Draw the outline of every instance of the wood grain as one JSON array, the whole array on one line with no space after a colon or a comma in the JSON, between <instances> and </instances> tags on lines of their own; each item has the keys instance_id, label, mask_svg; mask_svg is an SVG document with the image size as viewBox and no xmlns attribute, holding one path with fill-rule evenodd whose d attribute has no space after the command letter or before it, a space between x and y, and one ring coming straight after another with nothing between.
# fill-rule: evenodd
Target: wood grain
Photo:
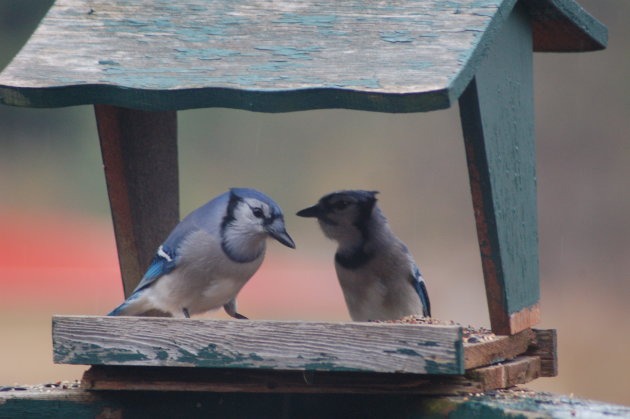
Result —
<instances>
[{"instance_id":1,"label":"wood grain","mask_svg":"<svg viewBox=\"0 0 630 419\"><path fill-rule=\"evenodd\" d=\"M129 296L142 278L157 248L179 221L179 197L177 131L176 111L152 112L103 105L95 105L95 112L103 160L103 164L110 203L125 296Z\"/></svg>"},{"instance_id":2,"label":"wood grain","mask_svg":"<svg viewBox=\"0 0 630 419\"><path fill-rule=\"evenodd\" d=\"M106 104L146 110L173 110L216 106L272 112L326 108L344 108L394 112L412 112L446 108L452 105L472 78L481 59L503 25L517 0L474 0L381 2L357 0L308 0L297 2L252 0L232 1L189 0L177 2L146 0L57 0L29 42L0 76L0 102L16 106L47 107L86 104ZM532 6L531 16L551 17L550 12L535 13L545 6L564 27L580 26L563 43L570 42L575 37L580 49L602 48L600 24L570 0L546 0L545 4ZM553 36L546 36L544 46L553 50ZM553 26L546 25L546 33L553 35Z\"/></svg>"},{"instance_id":3,"label":"wood grain","mask_svg":"<svg viewBox=\"0 0 630 419\"><path fill-rule=\"evenodd\" d=\"M460 99L460 111L468 164L470 182L492 331L499 335L513 334L537 324L538 318L539 285L538 268L538 245L533 96L531 30L526 11L518 5L510 16L498 40L488 53L474 78Z\"/></svg>"},{"instance_id":4,"label":"wood grain","mask_svg":"<svg viewBox=\"0 0 630 419\"><path fill-rule=\"evenodd\" d=\"M522 356L505 363L480 368L467 372L466 376L472 380L479 383L483 391L502 388L508 388L519 384L523 384L531 381L537 378L541 375L541 367L540 358L533 356Z\"/></svg>"},{"instance_id":5,"label":"wood grain","mask_svg":"<svg viewBox=\"0 0 630 419\"><path fill-rule=\"evenodd\" d=\"M297 370L348 371L437 374L464 374L463 346L460 326L427 326L399 324L289 322L269 321L176 319L170 318L63 316L54 316L53 321L54 362L58 363L100 365L163 366Z\"/></svg>"},{"instance_id":6,"label":"wood grain","mask_svg":"<svg viewBox=\"0 0 630 419\"><path fill-rule=\"evenodd\" d=\"M464 345L465 365L466 370L473 368L494 364L511 360L525 353L532 344L536 343L536 335L530 328L511 336L499 336L493 340L485 342Z\"/></svg>"},{"instance_id":7,"label":"wood grain","mask_svg":"<svg viewBox=\"0 0 630 419\"><path fill-rule=\"evenodd\" d=\"M466 376L435 376L427 375L316 371L250 370L161 367L93 366L83 374L81 387L91 390L177 391L245 392L260 393L326 393L349 394L413 394L436 395L459 395L511 387L515 385L527 383L540 376L540 357L523 356L510 361L496 365L474 369L467 372Z\"/></svg>"},{"instance_id":8,"label":"wood grain","mask_svg":"<svg viewBox=\"0 0 630 419\"><path fill-rule=\"evenodd\" d=\"M541 377L554 377L558 375L557 339L557 331L554 329L543 330L539 329L533 329L535 336L535 341L529 348L526 355L536 356L541 359Z\"/></svg>"},{"instance_id":9,"label":"wood grain","mask_svg":"<svg viewBox=\"0 0 630 419\"><path fill-rule=\"evenodd\" d=\"M434 376L407 374L315 371L253 370L213 369L170 367L136 367L99 365L92 367L83 374L81 387L91 390L176 391L268 393L325 393L348 394L419 394L442 395L465 394L484 390L480 383L461 376Z\"/></svg>"}]
</instances>

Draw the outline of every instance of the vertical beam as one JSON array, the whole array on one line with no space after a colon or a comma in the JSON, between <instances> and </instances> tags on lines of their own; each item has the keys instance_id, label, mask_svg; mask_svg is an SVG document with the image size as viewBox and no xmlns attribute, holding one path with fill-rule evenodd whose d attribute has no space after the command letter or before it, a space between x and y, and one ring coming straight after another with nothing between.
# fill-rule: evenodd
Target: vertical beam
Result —
<instances>
[{"instance_id":1,"label":"vertical beam","mask_svg":"<svg viewBox=\"0 0 630 419\"><path fill-rule=\"evenodd\" d=\"M498 334L514 334L539 322L539 290L537 214L532 63L532 42L531 25L526 11L517 4L482 62L474 78L459 99L460 113L465 143L471 188L492 330Z\"/></svg>"},{"instance_id":2,"label":"vertical beam","mask_svg":"<svg viewBox=\"0 0 630 419\"><path fill-rule=\"evenodd\" d=\"M106 105L95 105L95 111L119 259L125 296L129 296L142 277L156 249L179 220L179 204L176 111L151 112Z\"/></svg>"}]
</instances>

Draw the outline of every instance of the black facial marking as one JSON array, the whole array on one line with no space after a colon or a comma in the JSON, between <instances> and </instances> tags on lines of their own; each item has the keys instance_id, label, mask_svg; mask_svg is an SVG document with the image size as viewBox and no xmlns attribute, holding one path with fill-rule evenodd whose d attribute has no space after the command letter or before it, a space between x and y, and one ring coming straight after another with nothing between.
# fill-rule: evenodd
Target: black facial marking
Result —
<instances>
[{"instance_id":1,"label":"black facial marking","mask_svg":"<svg viewBox=\"0 0 630 419\"><path fill-rule=\"evenodd\" d=\"M339 200L333 204L333 207L337 210L342 210L348 207L349 203L348 201L344 200Z\"/></svg>"},{"instance_id":2,"label":"black facial marking","mask_svg":"<svg viewBox=\"0 0 630 419\"><path fill-rule=\"evenodd\" d=\"M226 212L222 220L221 227L222 234L229 224L235 221L234 212L238 204L242 199L232 193L231 192Z\"/></svg>"},{"instance_id":3,"label":"black facial marking","mask_svg":"<svg viewBox=\"0 0 630 419\"><path fill-rule=\"evenodd\" d=\"M368 229L369 222L372 216L372 212L376 201L375 199L370 199L370 200L357 203L359 211L358 215L353 224L355 225L362 235L363 239L367 240L369 236L369 227Z\"/></svg>"},{"instance_id":4,"label":"black facial marking","mask_svg":"<svg viewBox=\"0 0 630 419\"><path fill-rule=\"evenodd\" d=\"M280 214L272 212L269 217L264 218L263 223L265 226L272 224L275 220L281 217Z\"/></svg>"},{"instance_id":5,"label":"black facial marking","mask_svg":"<svg viewBox=\"0 0 630 419\"><path fill-rule=\"evenodd\" d=\"M367 253L362 247L358 247L347 253L339 253L339 252L335 254L335 261L344 268L352 270L357 269L368 263L372 259L374 255L371 253Z\"/></svg>"},{"instance_id":6,"label":"black facial marking","mask_svg":"<svg viewBox=\"0 0 630 419\"><path fill-rule=\"evenodd\" d=\"M259 257L261 252L249 258L240 257L234 253L227 245L225 237L225 231L235 220L234 212L241 199L241 198L231 192L226 212L222 220L220 231L221 239L221 247L230 260L237 263L247 263Z\"/></svg>"}]
</instances>

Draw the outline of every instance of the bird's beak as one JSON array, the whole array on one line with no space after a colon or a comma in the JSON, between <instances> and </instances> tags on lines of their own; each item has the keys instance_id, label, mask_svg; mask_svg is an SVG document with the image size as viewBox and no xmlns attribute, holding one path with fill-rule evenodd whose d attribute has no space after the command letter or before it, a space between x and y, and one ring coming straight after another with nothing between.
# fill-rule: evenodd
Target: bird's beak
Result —
<instances>
[{"instance_id":1,"label":"bird's beak","mask_svg":"<svg viewBox=\"0 0 630 419\"><path fill-rule=\"evenodd\" d=\"M315 218L319 218L322 213L321 209L319 205L315 205L301 210L295 215L302 217Z\"/></svg>"},{"instance_id":2,"label":"bird's beak","mask_svg":"<svg viewBox=\"0 0 630 419\"><path fill-rule=\"evenodd\" d=\"M295 249L295 244L293 240L289 235L286 230L283 224L279 223L276 225L271 225L267 230L269 235L275 239L282 244L290 248Z\"/></svg>"}]
</instances>

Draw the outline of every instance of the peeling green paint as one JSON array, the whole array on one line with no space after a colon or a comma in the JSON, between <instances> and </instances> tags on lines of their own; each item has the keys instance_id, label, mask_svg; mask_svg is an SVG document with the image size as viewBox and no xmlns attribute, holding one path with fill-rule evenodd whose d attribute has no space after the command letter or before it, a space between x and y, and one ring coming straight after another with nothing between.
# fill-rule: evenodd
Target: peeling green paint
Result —
<instances>
[{"instance_id":1,"label":"peeling green paint","mask_svg":"<svg viewBox=\"0 0 630 419\"><path fill-rule=\"evenodd\" d=\"M82 344L75 346L62 346L56 345L54 355L55 362L60 362L85 365L104 364L123 364L130 361L141 361L148 360L147 356L141 353L119 348L108 348L106 349L94 344Z\"/></svg>"},{"instance_id":2,"label":"peeling green paint","mask_svg":"<svg viewBox=\"0 0 630 419\"><path fill-rule=\"evenodd\" d=\"M412 42L415 38L410 35L411 31L402 30L404 31L398 31L387 33L381 33L380 36L381 40L392 43L408 43Z\"/></svg>"},{"instance_id":3,"label":"peeling green paint","mask_svg":"<svg viewBox=\"0 0 630 419\"><path fill-rule=\"evenodd\" d=\"M179 363L195 365L199 367L220 367L243 368L269 368L273 369L273 366L267 365L268 366L260 365L260 361L266 360L255 353L243 354L236 352L220 351L215 344L210 344L195 354L184 349L179 348L180 355L174 359Z\"/></svg>"},{"instance_id":4,"label":"peeling green paint","mask_svg":"<svg viewBox=\"0 0 630 419\"><path fill-rule=\"evenodd\" d=\"M327 0L302 2L297 9L284 7L285 3L246 0L219 2L196 0L180 3L118 1L115 14L107 0L90 1L91 12L74 6L74 0L54 4L42 25L0 77L0 103L18 106L51 107L99 103L150 110L185 109L216 106L273 112L334 107L387 112L416 112L450 107L465 89L517 0L457 0L426 2L389 3ZM549 16L580 33L572 47L578 49L603 49L607 39L606 29L571 0L549 0L535 4L529 18L543 20ZM250 92L272 92L284 97L272 99L282 107L276 108L260 103L252 105ZM266 65L263 58L270 55L305 65ZM232 88L231 94L222 92L220 102L216 99L217 89ZM103 67L121 67L122 73L103 72ZM32 65L39 62L44 51L46 66ZM384 53L374 54L374 40L378 45ZM205 65L200 71L182 70ZM350 94L343 92L344 87L356 90ZM174 89L183 94L172 96ZM316 96L309 92L320 89ZM19 91L22 96L7 92Z\"/></svg>"},{"instance_id":5,"label":"peeling green paint","mask_svg":"<svg viewBox=\"0 0 630 419\"><path fill-rule=\"evenodd\" d=\"M392 354L401 354L411 356L415 356L422 357L422 355L411 349L405 348L398 348L400 349L392 350L386 350L382 351L385 353Z\"/></svg>"},{"instance_id":6,"label":"peeling green paint","mask_svg":"<svg viewBox=\"0 0 630 419\"><path fill-rule=\"evenodd\" d=\"M326 27L324 28L332 27L337 19L337 15L311 15L293 14L285 13L282 17L271 21L272 23L281 24L297 24L307 26Z\"/></svg>"},{"instance_id":7,"label":"peeling green paint","mask_svg":"<svg viewBox=\"0 0 630 419\"><path fill-rule=\"evenodd\" d=\"M440 375L441 374L458 374L459 372L455 364L446 364L429 359L425 359L425 368L428 374Z\"/></svg>"}]
</instances>

